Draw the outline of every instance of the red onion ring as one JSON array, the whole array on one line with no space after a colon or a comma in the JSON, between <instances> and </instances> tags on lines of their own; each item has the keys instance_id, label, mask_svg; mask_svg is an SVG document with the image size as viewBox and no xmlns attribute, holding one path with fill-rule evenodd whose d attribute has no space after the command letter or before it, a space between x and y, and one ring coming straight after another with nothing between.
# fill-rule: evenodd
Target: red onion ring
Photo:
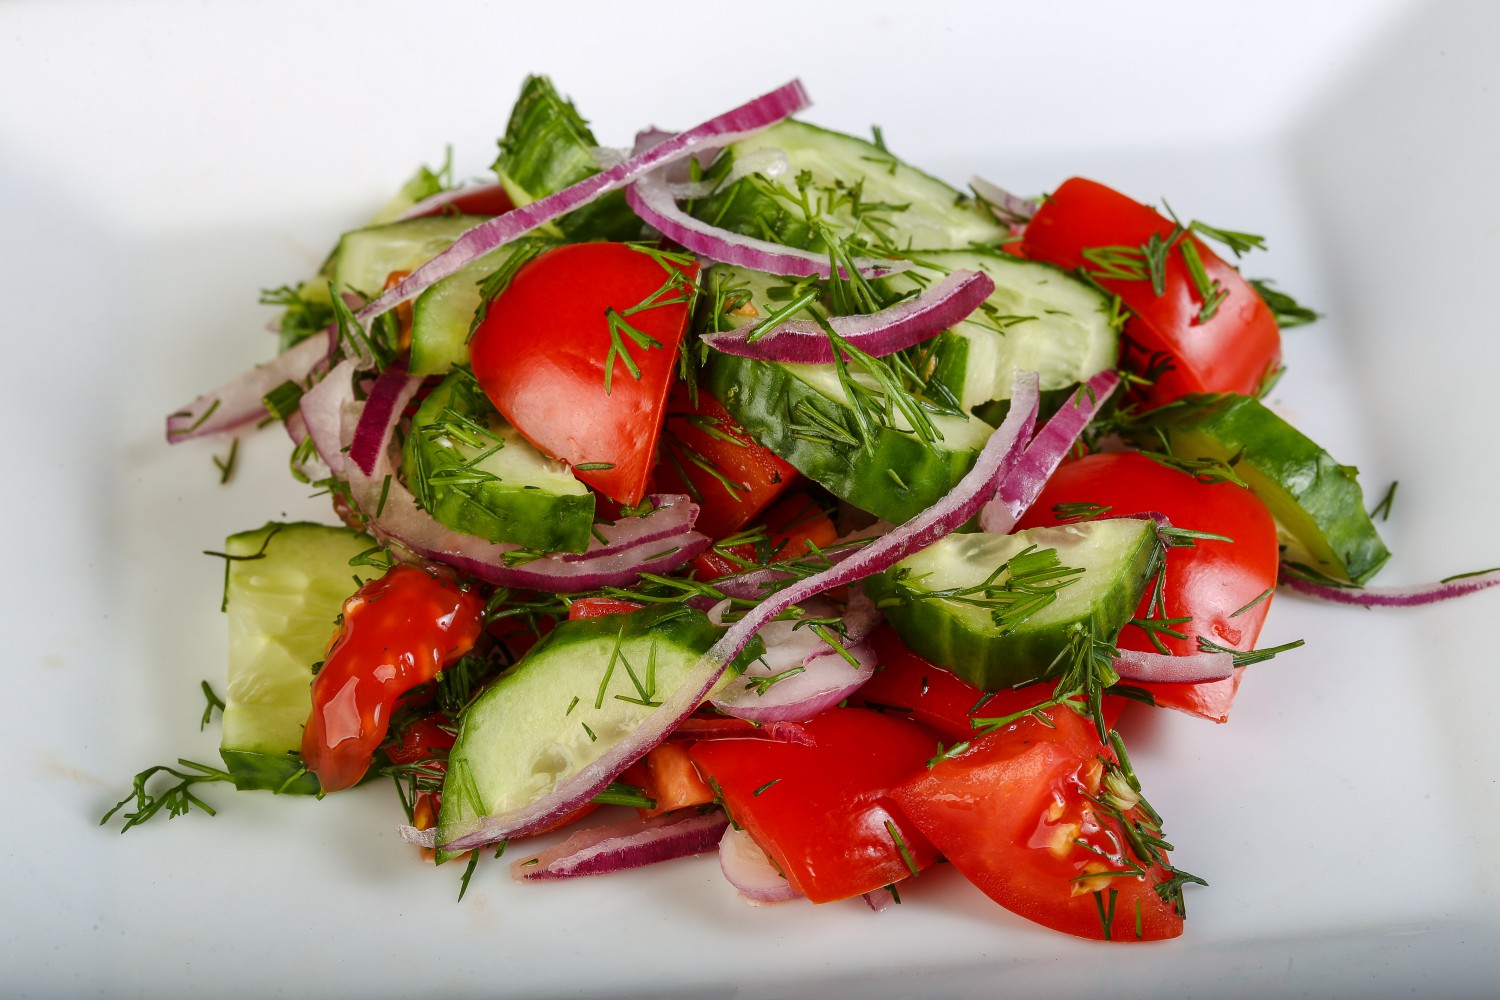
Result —
<instances>
[{"instance_id":1,"label":"red onion ring","mask_svg":"<svg viewBox=\"0 0 1500 1000\"><path fill-rule=\"evenodd\" d=\"M978 513L981 531L1000 534L1008 533L1036 499L1052 474L1088 424L1117 386L1120 379L1115 371L1107 370L1092 376L1044 426L1001 482L995 497Z\"/></svg>"},{"instance_id":2,"label":"red onion ring","mask_svg":"<svg viewBox=\"0 0 1500 1000\"><path fill-rule=\"evenodd\" d=\"M342 440L342 428L346 418L345 409L357 406L354 396L353 383L356 367L353 361L345 360L336 365L323 379L302 395L299 401L299 413L322 461L334 475L342 474L347 463Z\"/></svg>"},{"instance_id":3,"label":"red onion ring","mask_svg":"<svg viewBox=\"0 0 1500 1000\"><path fill-rule=\"evenodd\" d=\"M1233 654L1222 652L1203 652L1181 655L1174 655L1132 650L1120 650L1113 666L1121 680L1137 683L1196 683L1223 680L1234 675Z\"/></svg>"},{"instance_id":4,"label":"red onion ring","mask_svg":"<svg viewBox=\"0 0 1500 1000\"><path fill-rule=\"evenodd\" d=\"M726 878L746 901L753 905L788 901L802 896L776 868L764 850L744 831L729 825L719 841L719 864Z\"/></svg>"},{"instance_id":5,"label":"red onion ring","mask_svg":"<svg viewBox=\"0 0 1500 1000\"><path fill-rule=\"evenodd\" d=\"M800 81L794 80L762 96L659 143L620 164L555 193L474 226L451 245L359 312L359 319L365 322L409 299L478 258L552 220L628 184L655 169L692 155L707 146L722 146L754 134L808 106L810 100Z\"/></svg>"},{"instance_id":6,"label":"red onion ring","mask_svg":"<svg viewBox=\"0 0 1500 1000\"><path fill-rule=\"evenodd\" d=\"M235 429L266 416L262 398L288 380L304 384L327 365L337 344L337 335L330 329L323 337L311 336L267 362L254 367L214 390L198 397L166 418L165 426L166 440L170 444Z\"/></svg>"},{"instance_id":7,"label":"red onion ring","mask_svg":"<svg viewBox=\"0 0 1500 1000\"><path fill-rule=\"evenodd\" d=\"M840 653L829 648L819 640L820 648L805 653L799 661L776 656L775 637L768 638L766 633L782 623L776 622L764 627L760 634L767 645L767 656L751 664L742 675L712 699L714 707L734 717L762 723L799 722L808 720L849 697L873 676L876 662L873 650L865 643L845 644L845 650L855 662L851 663ZM800 671L775 681L762 692L755 682L799 667Z\"/></svg>"},{"instance_id":8,"label":"red onion ring","mask_svg":"<svg viewBox=\"0 0 1500 1000\"><path fill-rule=\"evenodd\" d=\"M883 911L893 905L893 898L890 893L884 889L864 893L861 897L871 910L878 913Z\"/></svg>"},{"instance_id":9,"label":"red onion ring","mask_svg":"<svg viewBox=\"0 0 1500 1000\"><path fill-rule=\"evenodd\" d=\"M1279 584L1299 593L1323 601L1365 607L1411 607L1437 603L1480 591L1500 584L1500 569L1493 569L1481 573L1437 582L1399 587L1342 587L1316 583L1284 570L1279 577Z\"/></svg>"},{"instance_id":10,"label":"red onion ring","mask_svg":"<svg viewBox=\"0 0 1500 1000\"><path fill-rule=\"evenodd\" d=\"M556 558L564 562L581 562L648 544L682 536L693 529L700 509L687 495L669 494L652 494L645 499L653 509L650 514L638 517L623 517L612 523L595 522L593 539L585 553L559 553Z\"/></svg>"},{"instance_id":11,"label":"red onion ring","mask_svg":"<svg viewBox=\"0 0 1500 1000\"><path fill-rule=\"evenodd\" d=\"M1022 451L1034 425L1038 402L1038 376L1034 372L1017 374L1010 413L982 448L972 469L950 493L919 514L823 572L802 579L761 602L730 628L704 655L684 682L624 739L571 777L559 781L548 794L530 804L439 832L438 839L447 850L465 850L502 839L532 833L595 797L623 770L661 742L711 694L726 668L764 625L793 604L883 570L967 522L994 494L1000 481Z\"/></svg>"},{"instance_id":12,"label":"red onion ring","mask_svg":"<svg viewBox=\"0 0 1500 1000\"><path fill-rule=\"evenodd\" d=\"M1039 203L1035 200L1019 198L1001 187L975 175L969 179L969 186L989 208L999 221L1009 224L1021 224L1029 221L1039 209Z\"/></svg>"},{"instance_id":13,"label":"red onion ring","mask_svg":"<svg viewBox=\"0 0 1500 1000\"><path fill-rule=\"evenodd\" d=\"M397 362L392 364L379 374L364 404L349 447L348 456L351 462L367 475L371 474L380 458L385 455L390 445L395 427L404 409L421 386L423 378L408 375L404 363Z\"/></svg>"},{"instance_id":14,"label":"red onion ring","mask_svg":"<svg viewBox=\"0 0 1500 1000\"><path fill-rule=\"evenodd\" d=\"M646 820L634 819L626 822L579 831L551 848L515 861L509 866L512 877L521 882L570 878L625 870L698 854L713 849L729 826L727 817L720 809L705 813L667 814Z\"/></svg>"},{"instance_id":15,"label":"red onion ring","mask_svg":"<svg viewBox=\"0 0 1500 1000\"><path fill-rule=\"evenodd\" d=\"M856 349L880 358L917 344L966 319L994 292L994 281L984 272L958 269L918 296L872 314L830 317L826 323ZM702 335L701 341L724 353L759 360L808 364L826 364L834 362L832 345L821 324L810 320L787 320L764 334L758 333L763 323L749 324L730 331Z\"/></svg>"}]
</instances>

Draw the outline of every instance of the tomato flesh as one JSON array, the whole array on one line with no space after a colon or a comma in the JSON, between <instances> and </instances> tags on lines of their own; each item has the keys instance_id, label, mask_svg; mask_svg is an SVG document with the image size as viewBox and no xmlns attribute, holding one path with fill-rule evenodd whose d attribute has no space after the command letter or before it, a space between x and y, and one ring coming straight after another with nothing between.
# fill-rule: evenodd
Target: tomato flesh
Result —
<instances>
[{"instance_id":1,"label":"tomato flesh","mask_svg":"<svg viewBox=\"0 0 1500 1000\"><path fill-rule=\"evenodd\" d=\"M1118 940L1153 940L1179 936L1183 927L1182 914L1153 889L1170 875L1156 859L1140 859L1128 848L1122 821L1097 806L1108 752L1101 746L1091 722L1064 708L1049 711L1050 727L1031 716L980 739L964 754L938 763L895 788L891 795L902 811L970 881L1007 910L1045 926L1077 936ZM1132 808L1121 813L1130 822L1141 818Z\"/></svg>"},{"instance_id":2,"label":"tomato flesh","mask_svg":"<svg viewBox=\"0 0 1500 1000\"><path fill-rule=\"evenodd\" d=\"M1174 223L1151 208L1105 186L1083 178L1071 178L1051 194L1025 228L1023 255L1071 269L1082 268L1107 291L1118 294L1133 316L1126 322L1122 365L1155 381L1142 393L1147 406L1161 405L1190 392L1235 392L1251 396L1280 362L1280 333L1273 314L1254 288L1191 233L1179 236L1195 248L1210 286L1216 283L1225 295L1208 319L1199 320L1205 304L1179 243L1167 250L1161 273L1163 294L1157 295L1150 278L1109 277L1097 258L1099 248L1138 249L1156 235L1166 241L1174 231ZM1095 251L1093 262L1085 257L1085 251Z\"/></svg>"},{"instance_id":3,"label":"tomato flesh","mask_svg":"<svg viewBox=\"0 0 1500 1000\"><path fill-rule=\"evenodd\" d=\"M729 740L695 743L690 753L699 770L717 783L730 814L771 857L795 889L815 902L828 902L880 889L936 862L938 855L930 842L893 806L889 789L922 769L937 747L932 734L908 720L861 709L835 707L804 723L816 745L809 746L760 740Z\"/></svg>"},{"instance_id":4,"label":"tomato flesh","mask_svg":"<svg viewBox=\"0 0 1500 1000\"><path fill-rule=\"evenodd\" d=\"M631 244L589 243L561 246L542 254L519 269L506 290L492 302L470 345L474 373L489 399L518 432L544 453L568 463L580 480L621 503L636 505L644 495L675 371L677 353L687 325L699 265Z\"/></svg>"}]
</instances>

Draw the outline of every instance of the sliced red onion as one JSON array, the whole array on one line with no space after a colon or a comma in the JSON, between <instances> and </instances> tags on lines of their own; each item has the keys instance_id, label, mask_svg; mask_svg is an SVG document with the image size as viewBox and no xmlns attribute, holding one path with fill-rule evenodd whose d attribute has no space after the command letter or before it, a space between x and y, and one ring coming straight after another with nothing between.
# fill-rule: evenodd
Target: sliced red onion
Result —
<instances>
[{"instance_id":1,"label":"sliced red onion","mask_svg":"<svg viewBox=\"0 0 1500 1000\"><path fill-rule=\"evenodd\" d=\"M809 106L808 94L796 79L768 93L659 143L615 167L603 171L558 192L488 220L466 231L450 246L359 312L359 318L365 322L409 299L478 258L548 222L628 184L655 169L692 155L707 146L723 146L753 134Z\"/></svg>"},{"instance_id":2,"label":"sliced red onion","mask_svg":"<svg viewBox=\"0 0 1500 1000\"><path fill-rule=\"evenodd\" d=\"M758 604L733 626L703 655L686 680L627 736L575 774L557 782L549 793L527 805L442 831L438 838L448 850L465 850L502 839L534 832L593 798L623 770L661 742L712 693L726 669L760 629L787 608L834 587L846 585L890 566L967 522L994 494L999 482L1021 452L1034 424L1038 404L1037 373L1018 373L1009 414L981 450L972 469L949 494L919 514L828 569L792 584Z\"/></svg>"},{"instance_id":3,"label":"sliced red onion","mask_svg":"<svg viewBox=\"0 0 1500 1000\"><path fill-rule=\"evenodd\" d=\"M326 366L337 343L336 335L330 331L324 336L313 335L265 363L257 366L174 412L166 418L166 440L170 444L234 429L263 418L266 414L262 398L288 380L304 384Z\"/></svg>"},{"instance_id":4,"label":"sliced red onion","mask_svg":"<svg viewBox=\"0 0 1500 1000\"><path fill-rule=\"evenodd\" d=\"M645 820L635 819L617 824L581 830L549 849L515 861L510 866L511 875L518 881L553 880L621 871L697 854L713 849L729 825L726 815L719 809L706 813L668 814Z\"/></svg>"},{"instance_id":5,"label":"sliced red onion","mask_svg":"<svg viewBox=\"0 0 1500 1000\"><path fill-rule=\"evenodd\" d=\"M806 721L849 697L873 676L877 659L867 643L846 644L845 651L850 659L826 646L805 654L800 661L788 660L787 656L775 657L780 647L772 645L774 639L767 636L781 622L773 622L762 629L760 635L767 644L767 655L753 663L712 700L713 706L735 717L761 723ZM779 679L762 689L756 683L779 675Z\"/></svg>"},{"instance_id":6,"label":"sliced red onion","mask_svg":"<svg viewBox=\"0 0 1500 1000\"><path fill-rule=\"evenodd\" d=\"M1132 650L1120 650L1113 667L1121 680L1138 683L1196 683L1221 680L1232 677L1234 669L1233 655L1225 652L1203 652L1180 655L1174 655Z\"/></svg>"},{"instance_id":7,"label":"sliced red onion","mask_svg":"<svg viewBox=\"0 0 1500 1000\"><path fill-rule=\"evenodd\" d=\"M875 912L882 912L893 904L894 900L890 892L885 889L881 889L865 893L861 897L871 910Z\"/></svg>"},{"instance_id":8,"label":"sliced red onion","mask_svg":"<svg viewBox=\"0 0 1500 1000\"><path fill-rule=\"evenodd\" d=\"M830 317L827 322L837 335L865 354L882 357L913 346L964 320L994 292L994 281L985 273L959 268L920 295L873 314ZM749 324L730 331L703 335L701 341L724 353L759 360L808 364L828 364L834 361L832 345L822 325L812 320L787 320L761 335L761 323Z\"/></svg>"},{"instance_id":9,"label":"sliced red onion","mask_svg":"<svg viewBox=\"0 0 1500 1000\"><path fill-rule=\"evenodd\" d=\"M798 277L813 276L828 278L831 272L828 255L786 246L733 232L693 218L678 206L664 173L648 173L636 180L626 191L627 202L638 216L668 239L699 255L715 261L778 275ZM903 261L856 258L851 262L862 275L877 277L906 269L910 265Z\"/></svg>"},{"instance_id":10,"label":"sliced red onion","mask_svg":"<svg viewBox=\"0 0 1500 1000\"><path fill-rule=\"evenodd\" d=\"M352 420L352 411L360 406L355 399L353 384L356 368L354 362L345 359L335 366L323 379L302 395L299 401L299 413L320 457L333 475L342 474L347 463L342 440L342 428L347 418Z\"/></svg>"},{"instance_id":11,"label":"sliced red onion","mask_svg":"<svg viewBox=\"0 0 1500 1000\"><path fill-rule=\"evenodd\" d=\"M1001 534L1008 533L1036 499L1047 481L1118 384L1120 379L1113 370L1107 370L1092 376L1044 426L1001 482L994 499L987 503L979 513L979 523L982 531Z\"/></svg>"},{"instance_id":12,"label":"sliced red onion","mask_svg":"<svg viewBox=\"0 0 1500 1000\"><path fill-rule=\"evenodd\" d=\"M380 458L385 455L390 445L394 429L406 406L421 386L423 378L408 374L404 364L396 363L388 367L379 374L366 400L350 444L348 454L350 461L367 475L371 474Z\"/></svg>"},{"instance_id":13,"label":"sliced red onion","mask_svg":"<svg viewBox=\"0 0 1500 1000\"><path fill-rule=\"evenodd\" d=\"M1283 571L1279 578L1279 584L1304 595L1323 601L1366 607L1411 607L1441 602L1500 585L1500 569L1493 569L1481 573L1430 583L1398 587L1341 587L1313 582L1291 572Z\"/></svg>"},{"instance_id":14,"label":"sliced red onion","mask_svg":"<svg viewBox=\"0 0 1500 1000\"><path fill-rule=\"evenodd\" d=\"M698 742L743 739L752 739L791 743L811 747L817 743L812 735L800 724L788 722L772 722L760 725L738 718L725 717L712 719L690 718L683 720L669 736L669 740Z\"/></svg>"},{"instance_id":15,"label":"sliced red onion","mask_svg":"<svg viewBox=\"0 0 1500 1000\"><path fill-rule=\"evenodd\" d=\"M970 186L1001 222L1008 224L1024 223L1030 220L1040 208L1039 201L1021 198L982 178L975 176L969 179Z\"/></svg>"},{"instance_id":16,"label":"sliced red onion","mask_svg":"<svg viewBox=\"0 0 1500 1000\"><path fill-rule=\"evenodd\" d=\"M778 870L764 850L744 831L729 825L719 841L719 862L724 875L746 901L754 905L788 901L802 896Z\"/></svg>"},{"instance_id":17,"label":"sliced red onion","mask_svg":"<svg viewBox=\"0 0 1500 1000\"><path fill-rule=\"evenodd\" d=\"M674 494L652 494L645 499L653 509L650 514L633 517L623 517L612 523L597 522L594 527L594 537L585 553L562 553L556 557L565 562L584 561L681 536L692 530L701 508L686 495Z\"/></svg>"}]
</instances>

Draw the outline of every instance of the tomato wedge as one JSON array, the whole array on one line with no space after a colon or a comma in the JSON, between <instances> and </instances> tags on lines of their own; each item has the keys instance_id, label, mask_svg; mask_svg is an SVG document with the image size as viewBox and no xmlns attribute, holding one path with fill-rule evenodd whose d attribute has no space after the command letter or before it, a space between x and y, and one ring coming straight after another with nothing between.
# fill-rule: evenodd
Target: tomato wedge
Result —
<instances>
[{"instance_id":1,"label":"tomato wedge","mask_svg":"<svg viewBox=\"0 0 1500 1000\"><path fill-rule=\"evenodd\" d=\"M591 243L562 246L545 252L521 268L489 308L470 345L472 365L478 381L501 414L539 450L572 466L579 479L622 504L638 504L644 495L675 371L677 354L690 315L699 265L690 257L635 244Z\"/></svg>"},{"instance_id":2,"label":"tomato wedge","mask_svg":"<svg viewBox=\"0 0 1500 1000\"><path fill-rule=\"evenodd\" d=\"M1266 377L1280 365L1280 333L1273 314L1254 288L1191 233L1180 231L1172 220L1108 187L1083 178L1071 178L1051 194L1025 228L1023 255L1069 268L1082 268L1107 291L1118 294L1132 315L1125 325L1122 365L1154 382L1142 393L1148 406L1161 405L1190 392L1235 392L1253 396ZM1154 268L1148 248L1155 240L1161 263ZM1201 263L1201 278L1194 280L1194 260Z\"/></svg>"},{"instance_id":3,"label":"tomato wedge","mask_svg":"<svg viewBox=\"0 0 1500 1000\"><path fill-rule=\"evenodd\" d=\"M1198 539L1192 547L1173 547L1166 552L1162 607L1153 610L1149 593L1137 611L1137 618L1162 623L1154 632L1165 651L1178 655L1199 651L1199 639L1240 652L1253 649L1270 605L1277 577L1279 553L1275 523L1263 503L1248 490L1229 482L1207 483L1133 452L1098 453L1062 464L1018 525L1023 528L1064 523L1083 506L1107 507L1109 517L1159 511L1176 527L1225 536L1232 542ZM1152 694L1158 706L1175 708L1219 722L1226 722L1243 668L1233 678L1198 684L1139 684ZM1144 628L1127 624L1116 642L1120 648L1151 651L1158 648Z\"/></svg>"},{"instance_id":4,"label":"tomato wedge","mask_svg":"<svg viewBox=\"0 0 1500 1000\"><path fill-rule=\"evenodd\" d=\"M975 885L1008 910L1044 926L1083 937L1117 940L1158 940L1182 933L1181 879L1197 881L1168 867L1164 850L1146 847L1145 837L1160 837L1161 830L1108 749L1100 745L1092 724L1068 709L1050 710L1050 726L1031 716L980 739L967 753L941 761L892 790L892 798L914 825Z\"/></svg>"},{"instance_id":5,"label":"tomato wedge","mask_svg":"<svg viewBox=\"0 0 1500 1000\"><path fill-rule=\"evenodd\" d=\"M690 753L699 770L716 782L729 813L771 857L794 888L815 902L828 902L880 889L936 862L938 853L923 835L894 808L888 790L920 770L937 749L934 737L921 727L904 719L860 709L835 707L803 724L815 742L813 746L758 740L728 740L696 743Z\"/></svg>"}]
</instances>

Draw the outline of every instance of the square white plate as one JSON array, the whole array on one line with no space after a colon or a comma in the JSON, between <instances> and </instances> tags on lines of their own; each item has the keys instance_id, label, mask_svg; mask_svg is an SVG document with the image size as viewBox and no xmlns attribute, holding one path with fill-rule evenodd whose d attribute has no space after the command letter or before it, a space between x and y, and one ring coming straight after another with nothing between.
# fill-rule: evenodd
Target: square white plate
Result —
<instances>
[{"instance_id":1,"label":"square white plate","mask_svg":"<svg viewBox=\"0 0 1500 1000\"><path fill-rule=\"evenodd\" d=\"M163 445L162 415L274 350L256 290L298 279L422 159L434 164L451 141L460 175L483 173L523 74L546 71L616 145L648 123L684 127L800 74L817 102L810 120L856 132L877 121L896 152L956 183L978 172L1019 191L1041 191L1078 172L1214 223L1268 234L1273 250L1246 263L1328 316L1285 336L1289 372L1271 403L1361 475L1371 503L1393 478L1402 484L1384 534L1396 555L1377 583L1414 582L1500 563L1499 475L1489 440L1500 340L1490 261L1500 215L1499 7L1477 3L1055 4L535 4L518 13L492 4L4 4L0 10L0 301L5 303L7 439L4 734L0 982L14 995L457 995L572 996L1285 995L1491 995L1500 929L1500 808L1489 736L1500 684L1488 627L1500 614L1500 592L1415 611L1367 612L1278 597L1261 645L1305 637L1307 647L1252 669L1228 727L1174 715L1134 719L1133 755L1184 866L1213 884L1190 894L1187 935L1159 946L1110 947L1064 938L1007 915L943 869L902 890L906 903L876 916L857 903L750 910L724 885L712 857L568 885L516 886L492 862L456 906L457 870L428 871L396 837L397 805L380 786L321 802L206 790L221 816L192 815L120 836L96 823L141 767L179 757L215 760L215 728L198 734L199 680L222 676L221 564L198 553L268 518L327 516L284 472L285 442L274 431L243 443L235 481L221 488L210 460L225 444Z\"/></svg>"}]
</instances>

